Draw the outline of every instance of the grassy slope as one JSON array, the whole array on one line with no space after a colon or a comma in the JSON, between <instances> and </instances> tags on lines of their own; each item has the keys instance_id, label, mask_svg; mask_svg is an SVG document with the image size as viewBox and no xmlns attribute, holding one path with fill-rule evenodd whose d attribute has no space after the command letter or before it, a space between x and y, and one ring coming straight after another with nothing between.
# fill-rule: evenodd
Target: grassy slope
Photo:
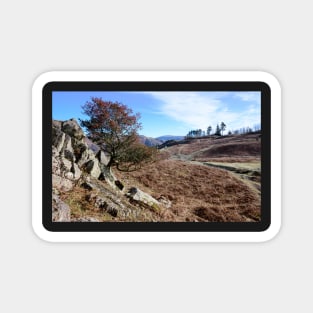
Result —
<instances>
[{"instance_id":1,"label":"grassy slope","mask_svg":"<svg viewBox=\"0 0 313 313\"><path fill-rule=\"evenodd\" d=\"M158 198L162 196L168 199L172 202L172 207L168 209L168 213L174 213L174 221L258 221L260 218L260 202L259 195L255 192L246 184L227 171L202 165L197 165L175 160L162 160L147 166L138 171L130 173L118 173L121 179L129 186L135 185L144 191L150 193L153 197ZM173 219L173 214L168 214L169 218ZM163 220L167 219L166 213L164 213Z\"/></svg>"}]
</instances>

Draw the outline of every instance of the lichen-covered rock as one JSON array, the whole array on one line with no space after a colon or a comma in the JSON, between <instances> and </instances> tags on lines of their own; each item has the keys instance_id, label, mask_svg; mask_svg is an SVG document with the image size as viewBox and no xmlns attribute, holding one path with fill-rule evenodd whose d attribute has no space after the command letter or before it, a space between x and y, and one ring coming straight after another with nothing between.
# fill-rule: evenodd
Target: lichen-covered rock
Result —
<instances>
[{"instance_id":1,"label":"lichen-covered rock","mask_svg":"<svg viewBox=\"0 0 313 313\"><path fill-rule=\"evenodd\" d=\"M64 177L59 176L54 174L52 174L52 186L60 191L67 192L65 191L69 191L73 189L74 185L73 181Z\"/></svg>"},{"instance_id":2,"label":"lichen-covered rock","mask_svg":"<svg viewBox=\"0 0 313 313\"><path fill-rule=\"evenodd\" d=\"M72 166L72 162L67 159L63 157L60 158L61 164L61 171L66 173L67 172L71 172Z\"/></svg>"},{"instance_id":3,"label":"lichen-covered rock","mask_svg":"<svg viewBox=\"0 0 313 313\"><path fill-rule=\"evenodd\" d=\"M158 207L160 204L161 203L148 194L135 187L131 187L133 188L130 188L127 194L131 199L145 204L152 207Z\"/></svg>"}]
</instances>

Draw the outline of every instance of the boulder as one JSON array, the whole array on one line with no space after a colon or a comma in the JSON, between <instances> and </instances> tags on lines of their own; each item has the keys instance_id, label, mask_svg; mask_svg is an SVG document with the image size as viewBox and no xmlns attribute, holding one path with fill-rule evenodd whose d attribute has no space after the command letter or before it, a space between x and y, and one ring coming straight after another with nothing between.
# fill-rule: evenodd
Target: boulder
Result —
<instances>
[{"instance_id":1,"label":"boulder","mask_svg":"<svg viewBox=\"0 0 313 313\"><path fill-rule=\"evenodd\" d=\"M128 196L133 200L143 203L151 207L157 207L161 204L157 200L148 194L135 187L131 187L128 192L127 195Z\"/></svg>"}]
</instances>

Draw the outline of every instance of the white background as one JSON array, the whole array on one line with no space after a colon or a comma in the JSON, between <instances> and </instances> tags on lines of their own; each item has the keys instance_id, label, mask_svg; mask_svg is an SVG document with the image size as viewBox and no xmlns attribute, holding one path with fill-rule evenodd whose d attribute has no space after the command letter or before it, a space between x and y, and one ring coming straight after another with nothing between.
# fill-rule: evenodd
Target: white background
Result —
<instances>
[{"instance_id":1,"label":"white background","mask_svg":"<svg viewBox=\"0 0 313 313\"><path fill-rule=\"evenodd\" d=\"M311 297L312 267L312 171L310 149L312 90L312 63L311 30L313 26L309 1L182 1L52 1L24 1L2 1L0 7L0 31L1 149L0 157L1 173L1 253L0 262L1 312L242 312L268 312L287 311L310 312L313 308ZM261 70L270 72L280 80L283 92L283 222L280 234L270 242L259 244L52 244L38 240L31 227L31 87L34 80L40 73L52 70L146 70Z\"/></svg>"}]
</instances>

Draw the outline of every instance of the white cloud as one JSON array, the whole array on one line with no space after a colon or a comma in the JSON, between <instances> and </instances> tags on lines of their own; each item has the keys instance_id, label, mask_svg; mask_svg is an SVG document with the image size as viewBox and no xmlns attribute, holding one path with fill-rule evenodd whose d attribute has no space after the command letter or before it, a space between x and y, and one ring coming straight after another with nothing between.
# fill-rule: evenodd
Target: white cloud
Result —
<instances>
[{"instance_id":1,"label":"white cloud","mask_svg":"<svg viewBox=\"0 0 313 313\"><path fill-rule=\"evenodd\" d=\"M235 98L239 98L243 101L259 104L260 104L261 98L261 93L259 92L236 92L234 95Z\"/></svg>"},{"instance_id":2,"label":"white cloud","mask_svg":"<svg viewBox=\"0 0 313 313\"><path fill-rule=\"evenodd\" d=\"M200 128L205 129L210 122L217 121L223 118L226 119L226 115L232 116L234 114L225 110L221 113L221 101L211 95L205 95L200 93L186 92L149 92L150 95L162 102L158 113L165 115L177 121L183 122L191 128Z\"/></svg>"},{"instance_id":3,"label":"white cloud","mask_svg":"<svg viewBox=\"0 0 313 313\"><path fill-rule=\"evenodd\" d=\"M217 92L212 93L190 92L145 92L148 94L161 102L161 103L156 114L161 114L180 122L191 129L196 129L200 128L206 130L209 125L211 125L214 131L217 124L225 121L228 130L233 130L248 126L252 127L257 124L260 124L260 106L256 103L260 97L258 93L245 92L241 93L235 93L233 97L239 97L243 101L247 101L252 102L245 111L238 111L238 108L231 110L232 106L230 106L226 98L230 94Z\"/></svg>"}]
</instances>

